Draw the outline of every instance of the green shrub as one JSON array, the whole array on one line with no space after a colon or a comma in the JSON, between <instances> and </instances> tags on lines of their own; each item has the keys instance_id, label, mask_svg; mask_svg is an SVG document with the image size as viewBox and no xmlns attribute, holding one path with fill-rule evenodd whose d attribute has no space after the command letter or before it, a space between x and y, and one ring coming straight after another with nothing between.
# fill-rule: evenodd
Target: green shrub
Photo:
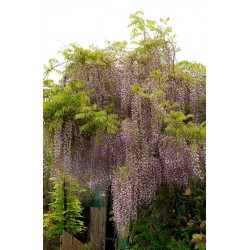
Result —
<instances>
[{"instance_id":1,"label":"green shrub","mask_svg":"<svg viewBox=\"0 0 250 250\"><path fill-rule=\"evenodd\" d=\"M44 230L46 239L50 239L55 237L61 234L64 230L72 234L82 232L86 229L83 224L81 213L82 210L80 202L76 194L79 192L79 187L76 181L72 178L63 174L55 178L51 178L54 184L54 192L52 193L53 201L50 205L51 205L51 211L44 215Z\"/></svg>"},{"instance_id":2,"label":"green shrub","mask_svg":"<svg viewBox=\"0 0 250 250\"><path fill-rule=\"evenodd\" d=\"M196 180L190 180L188 189L186 191L178 189L170 191L167 186L163 186L158 189L155 201L147 208L141 210L137 219L133 224L130 233L130 249L133 250L137 249L154 250L166 250L205 249L206 217L206 199L205 182L203 183Z\"/></svg>"}]
</instances>

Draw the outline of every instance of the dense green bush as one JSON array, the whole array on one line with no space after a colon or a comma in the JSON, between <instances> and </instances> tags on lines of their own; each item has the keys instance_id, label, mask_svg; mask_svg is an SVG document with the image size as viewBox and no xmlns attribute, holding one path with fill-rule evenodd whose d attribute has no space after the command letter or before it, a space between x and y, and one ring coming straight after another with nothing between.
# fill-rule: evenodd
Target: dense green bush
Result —
<instances>
[{"instance_id":1,"label":"dense green bush","mask_svg":"<svg viewBox=\"0 0 250 250\"><path fill-rule=\"evenodd\" d=\"M130 235L130 249L161 250L172 250L205 249L206 219L206 199L205 182L203 183L194 180L190 180L188 189L184 192L183 190L169 190L165 185L158 189L157 195L155 201L147 208L142 209L137 219L133 224Z\"/></svg>"}]
</instances>

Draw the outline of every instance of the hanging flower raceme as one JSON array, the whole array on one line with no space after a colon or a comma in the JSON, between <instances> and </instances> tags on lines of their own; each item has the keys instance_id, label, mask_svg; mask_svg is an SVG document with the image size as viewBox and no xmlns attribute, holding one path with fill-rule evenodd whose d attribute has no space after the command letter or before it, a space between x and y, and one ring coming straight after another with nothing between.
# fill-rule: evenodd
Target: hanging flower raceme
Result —
<instances>
[{"instance_id":1,"label":"hanging flower raceme","mask_svg":"<svg viewBox=\"0 0 250 250\"><path fill-rule=\"evenodd\" d=\"M86 50L77 45L71 45L71 49L64 52L65 59L69 61L64 71L68 81L60 89L54 86L56 90L50 97L46 96L45 117L46 128L50 127L53 134L53 169L59 169L75 177L81 182L88 181L93 190L98 186L103 192L107 191L110 181L112 186L113 208L115 225L119 235L124 235L142 207L147 206L154 200L156 191L160 185L165 184L172 188L176 187L185 188L190 177L197 177L202 180L205 173L205 95L204 67L199 64L186 62L175 64L175 49L170 30L161 26L149 27L150 22L140 29L136 25L141 20L140 13L133 15L134 21L133 40L137 46L134 50L126 51L126 44L118 43L106 49L91 48ZM141 35L143 40L137 41ZM150 33L154 29L154 36Z\"/></svg>"}]
</instances>

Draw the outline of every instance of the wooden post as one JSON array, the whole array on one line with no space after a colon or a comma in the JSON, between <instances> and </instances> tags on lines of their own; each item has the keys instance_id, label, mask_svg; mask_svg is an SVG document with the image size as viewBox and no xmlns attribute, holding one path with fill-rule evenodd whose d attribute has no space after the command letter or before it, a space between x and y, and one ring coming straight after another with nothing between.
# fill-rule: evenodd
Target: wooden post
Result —
<instances>
[{"instance_id":1,"label":"wooden post","mask_svg":"<svg viewBox=\"0 0 250 250\"><path fill-rule=\"evenodd\" d=\"M116 239L115 242L115 250L118 250L118 239Z\"/></svg>"},{"instance_id":2,"label":"wooden post","mask_svg":"<svg viewBox=\"0 0 250 250\"><path fill-rule=\"evenodd\" d=\"M62 244L60 248L60 250L71 250L73 249L72 246L73 248L72 244L72 240L73 236L68 233L65 231L64 231L61 237L63 238L61 238L62 240Z\"/></svg>"},{"instance_id":3,"label":"wooden post","mask_svg":"<svg viewBox=\"0 0 250 250\"><path fill-rule=\"evenodd\" d=\"M91 207L90 210L90 230L89 228L90 234L90 241L92 244L92 250L105 250L106 237L106 208L104 207L99 208L97 207Z\"/></svg>"}]
</instances>

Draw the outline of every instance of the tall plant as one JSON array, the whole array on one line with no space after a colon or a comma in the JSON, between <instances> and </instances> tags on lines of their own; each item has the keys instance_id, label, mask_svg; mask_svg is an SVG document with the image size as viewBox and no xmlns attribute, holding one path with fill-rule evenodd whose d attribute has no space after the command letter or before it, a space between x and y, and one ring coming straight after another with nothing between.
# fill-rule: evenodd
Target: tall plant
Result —
<instances>
[{"instance_id":1,"label":"tall plant","mask_svg":"<svg viewBox=\"0 0 250 250\"><path fill-rule=\"evenodd\" d=\"M56 178L50 178L54 185L54 190L52 194L53 202L49 205L51 205L50 210L47 214L44 214L44 225L45 235L46 239L50 239L61 234L64 230L72 234L75 234L80 232L84 232L86 228L85 228L83 223L81 214L82 208L79 199L77 198L77 194L79 191L79 187L76 181L71 177L67 176L63 174L59 174Z\"/></svg>"}]
</instances>

